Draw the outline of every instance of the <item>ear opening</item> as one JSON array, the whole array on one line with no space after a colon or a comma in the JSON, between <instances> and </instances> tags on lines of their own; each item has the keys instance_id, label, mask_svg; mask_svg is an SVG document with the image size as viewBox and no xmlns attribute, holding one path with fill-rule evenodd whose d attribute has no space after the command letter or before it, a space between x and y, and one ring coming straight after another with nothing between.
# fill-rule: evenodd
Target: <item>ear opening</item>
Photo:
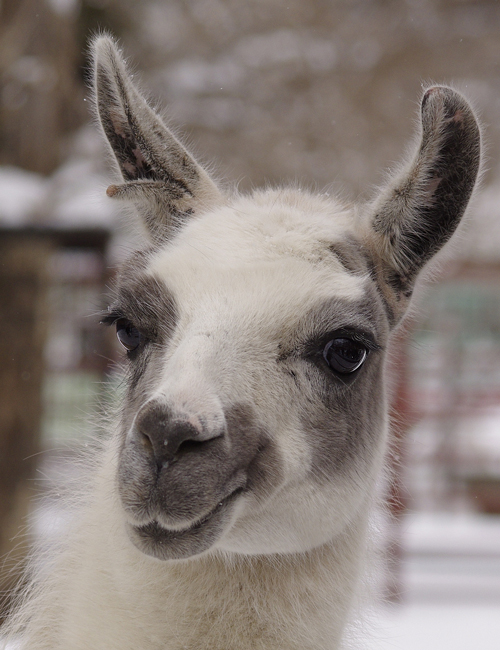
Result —
<instances>
[{"instance_id":1,"label":"ear opening","mask_svg":"<svg viewBox=\"0 0 500 650\"><path fill-rule=\"evenodd\" d=\"M137 207L153 240L162 240L168 236L172 226L177 226L187 217L210 208L223 202L222 194L208 175L172 134L133 83L116 43L110 36L99 36L93 41L92 48L94 67L94 89L98 119L118 165L124 184L110 186L107 193L110 197L131 202Z\"/></svg>"},{"instance_id":2,"label":"ear opening","mask_svg":"<svg viewBox=\"0 0 500 650\"><path fill-rule=\"evenodd\" d=\"M423 267L448 241L456 229L464 213L474 188L480 165L480 130L473 111L464 97L454 90L445 86L434 86L425 91L421 103L421 129L419 143L410 162L400 170L381 192L370 208L365 234L367 245L382 268L384 280L398 301L411 296L416 278Z\"/></svg>"}]
</instances>

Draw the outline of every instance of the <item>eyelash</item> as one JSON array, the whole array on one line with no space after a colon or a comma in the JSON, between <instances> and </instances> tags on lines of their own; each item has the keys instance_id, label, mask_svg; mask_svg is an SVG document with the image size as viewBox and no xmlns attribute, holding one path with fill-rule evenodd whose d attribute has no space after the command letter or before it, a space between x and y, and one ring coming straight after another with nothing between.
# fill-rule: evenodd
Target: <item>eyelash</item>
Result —
<instances>
[{"instance_id":1,"label":"eyelash","mask_svg":"<svg viewBox=\"0 0 500 650\"><path fill-rule=\"evenodd\" d=\"M296 350L293 354L296 356L303 356L307 357L316 355L318 351L322 351L329 342L335 339L348 339L365 347L368 352L376 352L382 350L381 346L375 342L370 334L348 328L340 328L312 338L304 343L297 346Z\"/></svg>"},{"instance_id":2,"label":"eyelash","mask_svg":"<svg viewBox=\"0 0 500 650\"><path fill-rule=\"evenodd\" d=\"M126 318L121 312L117 311L105 311L100 319L99 323L105 326L111 326L115 324L118 319Z\"/></svg>"},{"instance_id":3,"label":"eyelash","mask_svg":"<svg viewBox=\"0 0 500 650\"><path fill-rule=\"evenodd\" d=\"M127 356L131 355L138 349L141 344L144 345L148 339L134 324L131 320L126 317L120 312L116 310L115 311L107 312L99 322L106 326L116 325L116 335L122 347L126 350Z\"/></svg>"}]
</instances>

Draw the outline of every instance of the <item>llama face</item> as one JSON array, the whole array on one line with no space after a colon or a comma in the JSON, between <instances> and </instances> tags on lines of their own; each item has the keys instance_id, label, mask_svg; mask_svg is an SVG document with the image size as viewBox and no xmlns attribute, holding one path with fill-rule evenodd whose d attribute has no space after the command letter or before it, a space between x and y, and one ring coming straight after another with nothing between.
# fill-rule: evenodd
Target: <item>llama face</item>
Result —
<instances>
[{"instance_id":1,"label":"llama face","mask_svg":"<svg viewBox=\"0 0 500 650\"><path fill-rule=\"evenodd\" d=\"M349 248L346 229L353 216L324 200L290 191L259 196L260 206L246 199L192 222L173 242L141 256L141 269L134 260L125 265L112 317L131 322L140 334L138 347L129 353L130 386L122 421L122 443L118 470L120 494L133 541L144 551L163 558L185 557L215 546L252 553L298 551L323 543L345 525L369 488L385 434L382 383L382 356L389 329L383 302L370 276L366 258L352 254L353 269L347 271L334 247ZM338 371L335 354L349 357ZM365 479L361 490L356 484L360 472ZM341 352L329 352L334 340Z\"/></svg>"},{"instance_id":2,"label":"llama face","mask_svg":"<svg viewBox=\"0 0 500 650\"><path fill-rule=\"evenodd\" d=\"M158 559L182 559L215 549L254 554L304 551L329 541L364 514L383 458L386 412L382 380L385 350L390 350L389 333L405 313L419 271L456 229L473 188L479 164L479 131L472 112L462 96L443 86L429 89L422 98L422 137L414 157L368 207L345 210L328 198L291 190L259 192L250 197L227 198L174 138L132 84L112 40L105 37L95 40L96 96L100 120L125 182L108 188L108 196L134 203L150 236L151 247L125 262L118 282L117 297L104 321L116 324L118 337L128 351L129 379L116 455L117 484L128 535L139 550Z\"/></svg>"}]
</instances>

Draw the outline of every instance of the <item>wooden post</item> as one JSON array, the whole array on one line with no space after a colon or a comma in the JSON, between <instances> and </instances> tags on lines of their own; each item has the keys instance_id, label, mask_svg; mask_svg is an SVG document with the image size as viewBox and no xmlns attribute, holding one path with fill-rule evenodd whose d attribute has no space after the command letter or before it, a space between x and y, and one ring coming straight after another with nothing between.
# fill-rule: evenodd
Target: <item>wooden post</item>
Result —
<instances>
[{"instance_id":1,"label":"wooden post","mask_svg":"<svg viewBox=\"0 0 500 650\"><path fill-rule=\"evenodd\" d=\"M0 236L0 559L0 622L2 621L12 588L18 579L30 541L19 535L19 528L23 526L33 492L33 481L39 447L40 420L42 404L43 349L45 337L46 277L47 262L52 249L52 239L46 235L19 231L1 231Z\"/></svg>"}]
</instances>

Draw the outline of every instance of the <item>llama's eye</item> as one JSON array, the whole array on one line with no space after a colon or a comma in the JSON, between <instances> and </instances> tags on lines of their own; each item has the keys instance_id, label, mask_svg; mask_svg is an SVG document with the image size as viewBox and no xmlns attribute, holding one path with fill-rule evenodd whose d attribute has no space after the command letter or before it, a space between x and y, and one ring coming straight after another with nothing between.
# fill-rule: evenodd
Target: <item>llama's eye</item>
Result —
<instances>
[{"instance_id":1,"label":"llama's eye","mask_svg":"<svg viewBox=\"0 0 500 650\"><path fill-rule=\"evenodd\" d=\"M330 368L334 371L340 374L349 374L359 369L366 359L367 353L367 348L362 344L349 338L336 338L327 343L323 351L323 357Z\"/></svg>"},{"instance_id":2,"label":"llama's eye","mask_svg":"<svg viewBox=\"0 0 500 650\"><path fill-rule=\"evenodd\" d=\"M125 319L118 319L116 322L116 329L117 337L122 346L128 351L132 351L139 347L141 339L141 335L138 329L129 321Z\"/></svg>"}]
</instances>

